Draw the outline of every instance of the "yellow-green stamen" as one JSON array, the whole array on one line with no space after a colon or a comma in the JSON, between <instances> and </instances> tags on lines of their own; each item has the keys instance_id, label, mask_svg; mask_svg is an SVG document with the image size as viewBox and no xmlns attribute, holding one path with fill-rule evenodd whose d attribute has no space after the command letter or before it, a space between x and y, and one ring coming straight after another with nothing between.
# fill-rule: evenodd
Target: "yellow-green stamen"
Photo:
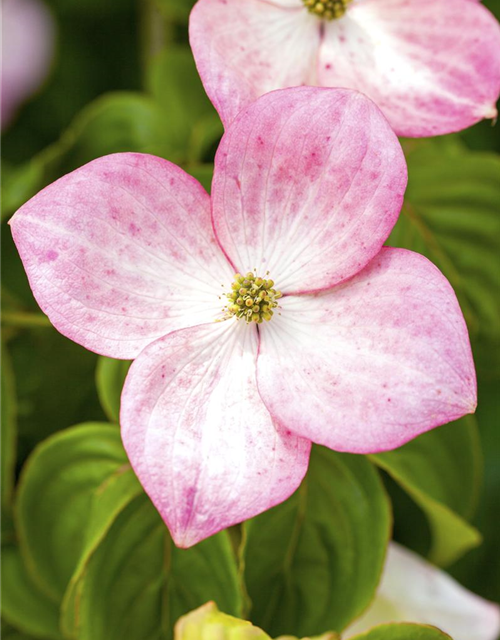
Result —
<instances>
[{"instance_id":1,"label":"yellow-green stamen","mask_svg":"<svg viewBox=\"0 0 500 640\"><path fill-rule=\"evenodd\" d=\"M345 13L347 9L347 5L353 0L302 0L309 12L327 20L331 20L341 18Z\"/></svg>"},{"instance_id":2,"label":"yellow-green stamen","mask_svg":"<svg viewBox=\"0 0 500 640\"><path fill-rule=\"evenodd\" d=\"M260 323L271 320L273 315L273 311L278 305L277 300L282 296L281 292L275 289L273 280L257 277L253 272L249 272L244 276L238 273L234 277L234 281L231 285L231 292L225 294L228 300L227 306L224 307L225 315L224 320L234 316L238 319L242 319L249 323L253 322Z\"/></svg>"}]
</instances>

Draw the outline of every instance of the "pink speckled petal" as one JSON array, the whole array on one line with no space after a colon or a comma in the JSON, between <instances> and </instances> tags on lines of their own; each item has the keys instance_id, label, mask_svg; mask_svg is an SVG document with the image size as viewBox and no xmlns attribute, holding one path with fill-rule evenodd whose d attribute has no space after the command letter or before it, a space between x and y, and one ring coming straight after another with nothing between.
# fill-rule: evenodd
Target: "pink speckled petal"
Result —
<instances>
[{"instance_id":1,"label":"pink speckled petal","mask_svg":"<svg viewBox=\"0 0 500 640\"><path fill-rule=\"evenodd\" d=\"M255 325L247 325L242 321L229 321L198 326L172 333L147 347L131 366L122 395L121 414L122 438L135 472L165 521L177 546L188 547L229 526L256 515L284 500L298 487L307 469L310 447L310 442L292 434L286 429L275 426L257 391L255 367L258 347L258 336Z\"/></svg>"},{"instance_id":2,"label":"pink speckled petal","mask_svg":"<svg viewBox=\"0 0 500 640\"><path fill-rule=\"evenodd\" d=\"M327 24L318 62L318 84L325 86L345 86L362 91L373 99L383 111L398 135L415 137L444 134L463 129L483 119L496 117L495 103L500 93L500 28L494 16L479 3L466 0L361 0L352 3L345 17Z\"/></svg>"},{"instance_id":3,"label":"pink speckled petal","mask_svg":"<svg viewBox=\"0 0 500 640\"><path fill-rule=\"evenodd\" d=\"M416 554L395 543L390 543L383 576L375 598L368 610L360 619L344 631L343 637L347 639L367 631L372 627L383 623L411 622L436 626L456 640L496 640L500 632L500 611L498 605L487 601L468 591L447 574L429 563Z\"/></svg>"},{"instance_id":4,"label":"pink speckled petal","mask_svg":"<svg viewBox=\"0 0 500 640\"><path fill-rule=\"evenodd\" d=\"M332 286L358 272L380 249L398 217L407 180L405 160L397 138L376 105L361 94L349 90L300 87L270 93L260 98L238 116L226 132L217 153L212 193L214 227L220 243L237 269L243 273L255 268L261 276L268 271L280 290L287 293L318 290Z\"/></svg>"},{"instance_id":5,"label":"pink speckled petal","mask_svg":"<svg viewBox=\"0 0 500 640\"><path fill-rule=\"evenodd\" d=\"M240 110L261 95L274 89L305 84L315 84L318 50L320 42L320 24L316 17L309 14L305 11L301 0L201 0L195 5L190 18L190 43L204 87L225 125L229 124Z\"/></svg>"},{"instance_id":6,"label":"pink speckled petal","mask_svg":"<svg viewBox=\"0 0 500 640\"><path fill-rule=\"evenodd\" d=\"M125 153L100 158L62 178L39 193L21 208L11 220L12 233L37 301L57 329L68 338L98 353L115 358L134 358L149 343L173 330L209 321L221 313L221 285L230 282L232 271L217 244L211 226L209 197L196 180L165 160L141 154Z\"/></svg>"},{"instance_id":7,"label":"pink speckled petal","mask_svg":"<svg viewBox=\"0 0 500 640\"><path fill-rule=\"evenodd\" d=\"M466 326L454 293L448 282L433 264L418 254L401 249L384 248L364 270L347 282L323 294L284 297L280 314L260 329L261 341L258 364L258 385L262 398L275 419L298 434L336 450L357 453L371 453L393 449L431 429L474 411L476 403L475 373Z\"/></svg>"}]
</instances>

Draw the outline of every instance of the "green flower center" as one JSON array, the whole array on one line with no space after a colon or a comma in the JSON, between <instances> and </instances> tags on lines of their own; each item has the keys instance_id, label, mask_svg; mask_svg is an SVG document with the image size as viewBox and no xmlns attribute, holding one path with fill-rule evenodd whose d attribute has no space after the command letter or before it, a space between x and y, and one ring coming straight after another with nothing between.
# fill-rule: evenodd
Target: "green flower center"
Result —
<instances>
[{"instance_id":1,"label":"green flower center","mask_svg":"<svg viewBox=\"0 0 500 640\"><path fill-rule=\"evenodd\" d=\"M274 281L270 279L266 279L256 276L253 272L249 272L244 276L238 273L234 275L234 280L231 286L231 292L225 294L228 300L227 304L224 308L225 314L224 320L234 316L238 319L243 319L248 323L254 322L260 323L271 320L273 315L273 311L278 305L277 300L282 296L281 292L274 289Z\"/></svg>"},{"instance_id":2,"label":"green flower center","mask_svg":"<svg viewBox=\"0 0 500 640\"><path fill-rule=\"evenodd\" d=\"M353 0L302 0L309 12L327 20L331 20L341 18L345 13L347 9L347 5Z\"/></svg>"}]
</instances>

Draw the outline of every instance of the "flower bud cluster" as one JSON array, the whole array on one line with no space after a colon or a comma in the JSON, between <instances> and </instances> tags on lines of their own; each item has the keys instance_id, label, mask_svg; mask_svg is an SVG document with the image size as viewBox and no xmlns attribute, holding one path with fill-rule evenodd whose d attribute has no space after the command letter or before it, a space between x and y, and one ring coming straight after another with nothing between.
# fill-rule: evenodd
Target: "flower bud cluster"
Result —
<instances>
[{"instance_id":1,"label":"flower bud cluster","mask_svg":"<svg viewBox=\"0 0 500 640\"><path fill-rule=\"evenodd\" d=\"M352 0L302 0L308 11L318 16L328 20L336 19L341 17L345 14L347 6Z\"/></svg>"},{"instance_id":2,"label":"flower bud cluster","mask_svg":"<svg viewBox=\"0 0 500 640\"><path fill-rule=\"evenodd\" d=\"M238 273L234 277L234 281L231 286L231 292L224 295L228 298L228 303L225 309L228 318L234 316L239 319L243 319L248 323L252 322L260 323L271 320L274 312L273 311L278 305L277 300L282 296L281 292L274 289L274 281L270 279L266 279L256 276L253 272L249 272L244 276Z\"/></svg>"}]
</instances>

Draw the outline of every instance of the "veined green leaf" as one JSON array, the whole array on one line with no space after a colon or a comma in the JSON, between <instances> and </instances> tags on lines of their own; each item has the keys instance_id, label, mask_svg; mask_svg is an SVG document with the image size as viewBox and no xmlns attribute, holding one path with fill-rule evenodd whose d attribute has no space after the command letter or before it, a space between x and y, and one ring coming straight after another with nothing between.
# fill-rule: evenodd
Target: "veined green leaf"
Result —
<instances>
[{"instance_id":1,"label":"veined green leaf","mask_svg":"<svg viewBox=\"0 0 500 640\"><path fill-rule=\"evenodd\" d=\"M40 591L30 578L17 547L5 544L2 548L2 616L12 625L22 632L29 634L37 638L42 638L52 640L59 640L62 636L59 630L59 607L55 602L40 592Z\"/></svg>"},{"instance_id":2,"label":"veined green leaf","mask_svg":"<svg viewBox=\"0 0 500 640\"><path fill-rule=\"evenodd\" d=\"M223 532L187 550L182 550L175 547L161 518L147 497L142 494L129 503L113 523L109 531L91 557L75 588L73 601L74 613L67 612L76 624L74 631L79 640L121 640L126 637L136 640L171 639L174 623L182 615L208 600L216 600L225 611L238 615L241 603L238 586L235 562L227 533Z\"/></svg>"},{"instance_id":3,"label":"veined green leaf","mask_svg":"<svg viewBox=\"0 0 500 640\"><path fill-rule=\"evenodd\" d=\"M1 628L0 637L4 640L38 640L33 636L19 631L10 625L4 620L2 618L1 624Z\"/></svg>"},{"instance_id":4,"label":"veined green leaf","mask_svg":"<svg viewBox=\"0 0 500 640\"><path fill-rule=\"evenodd\" d=\"M65 635L70 638L77 637L79 620L79 602L81 593L82 579L92 556L106 536L114 521L128 504L138 496L143 494L143 490L130 466L126 465L107 479L93 494L84 543L76 566L63 599L61 614L61 627Z\"/></svg>"},{"instance_id":5,"label":"veined green leaf","mask_svg":"<svg viewBox=\"0 0 500 640\"><path fill-rule=\"evenodd\" d=\"M191 50L186 46L172 46L165 49L154 58L149 66L148 89L166 114L164 126L173 144L182 152L178 158L184 162L191 163L203 162L205 153L222 136L223 128L220 119L205 92L197 71Z\"/></svg>"},{"instance_id":6,"label":"veined green leaf","mask_svg":"<svg viewBox=\"0 0 500 640\"><path fill-rule=\"evenodd\" d=\"M457 559L467 551L480 543L481 537L478 531L466 521L472 516L476 504L481 477L481 458L478 433L475 419L470 415L456 422L434 429L396 450L369 456L373 461L388 473L413 499L425 513L429 521L432 534L432 545L429 556L434 563L446 565Z\"/></svg>"},{"instance_id":7,"label":"veined green leaf","mask_svg":"<svg viewBox=\"0 0 500 640\"><path fill-rule=\"evenodd\" d=\"M406 623L398 623L379 626L363 634L354 636L351 640L452 640L450 636L436 628L431 626Z\"/></svg>"},{"instance_id":8,"label":"veined green leaf","mask_svg":"<svg viewBox=\"0 0 500 640\"><path fill-rule=\"evenodd\" d=\"M246 581L252 605L251 620L271 635L292 634L308 635L321 633L328 629L340 631L366 608L372 598L381 573L391 526L390 506L381 481L374 467L366 457L336 453L321 447L313 447L309 471L301 487L289 500L252 520L247 525L247 542L245 551Z\"/></svg>"},{"instance_id":9,"label":"veined green leaf","mask_svg":"<svg viewBox=\"0 0 500 640\"><path fill-rule=\"evenodd\" d=\"M26 464L20 480L16 503L17 527L22 554L39 587L56 602L61 601L82 552L94 494L100 492L115 475L121 475L129 466L117 428L107 424L89 423L57 433L37 447Z\"/></svg>"},{"instance_id":10,"label":"veined green leaf","mask_svg":"<svg viewBox=\"0 0 500 640\"><path fill-rule=\"evenodd\" d=\"M14 376L8 352L2 341L1 350L2 373L1 380L1 484L2 514L10 509L10 504L14 480L14 470L16 459L16 412L17 414Z\"/></svg>"},{"instance_id":11,"label":"veined green leaf","mask_svg":"<svg viewBox=\"0 0 500 640\"><path fill-rule=\"evenodd\" d=\"M18 463L24 461L37 444L52 434L80 421L84 422L100 415L100 408L93 378L96 364L97 356L67 339L50 326L18 331L8 342L9 353L16 381L17 409L17 453Z\"/></svg>"}]
</instances>

